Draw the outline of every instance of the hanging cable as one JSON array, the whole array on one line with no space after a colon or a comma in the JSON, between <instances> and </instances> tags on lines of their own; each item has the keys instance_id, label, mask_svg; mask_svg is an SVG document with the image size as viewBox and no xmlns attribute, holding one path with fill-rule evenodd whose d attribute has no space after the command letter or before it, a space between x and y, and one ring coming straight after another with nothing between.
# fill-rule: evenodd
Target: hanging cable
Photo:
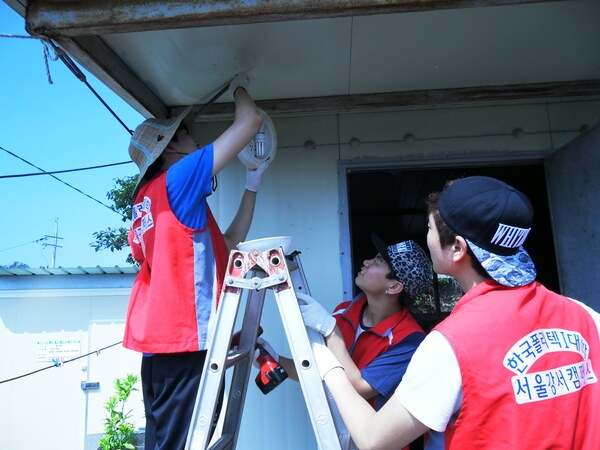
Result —
<instances>
[{"instance_id":1,"label":"hanging cable","mask_svg":"<svg viewBox=\"0 0 600 450\"><path fill-rule=\"evenodd\" d=\"M72 59L59 47L54 44L51 40L44 38L44 42L48 42L51 45L58 57L77 78L85 84L96 97L118 121L130 135L133 135L133 131L127 127L127 126L105 101L88 82L85 75L78 67Z\"/></svg>"},{"instance_id":2,"label":"hanging cable","mask_svg":"<svg viewBox=\"0 0 600 450\"><path fill-rule=\"evenodd\" d=\"M41 168L28 161L12 152L0 146L0 149L24 162L29 165L39 170L44 174L48 175L85 196L105 207L114 212L122 216L119 212L116 211L108 205L100 201L89 195L77 188L64 181L52 174L47 172Z\"/></svg>"},{"instance_id":3,"label":"hanging cable","mask_svg":"<svg viewBox=\"0 0 600 450\"><path fill-rule=\"evenodd\" d=\"M20 178L33 176L48 175L73 172L88 170L104 168L126 164L130 164L134 161L124 161L122 162L95 166L83 167L84 168L69 169L54 171L41 172L20 174L4 175L0 175L0 179L9 178ZM5 150L5 149L0 146L0 149Z\"/></svg>"},{"instance_id":4,"label":"hanging cable","mask_svg":"<svg viewBox=\"0 0 600 450\"><path fill-rule=\"evenodd\" d=\"M48 63L48 59L55 61L60 59L75 76L86 85L95 96L126 130L131 136L133 132L121 119L89 83L85 75L70 57L48 37L43 35L37 36L29 36L6 34L0 33L0 37L27 39L37 39L42 43L43 47L44 61L49 84L53 84Z\"/></svg>"},{"instance_id":5,"label":"hanging cable","mask_svg":"<svg viewBox=\"0 0 600 450\"><path fill-rule=\"evenodd\" d=\"M43 47L44 65L45 63L46 73L49 84L53 85L53 82L50 71L50 67L48 61L49 59L55 61L58 59L58 55L50 45L47 39L26 35L18 35L4 34L0 34L0 37L14 38L25 39L37 39L42 43Z\"/></svg>"},{"instance_id":6,"label":"hanging cable","mask_svg":"<svg viewBox=\"0 0 600 450\"><path fill-rule=\"evenodd\" d=\"M71 359L65 361L59 358L54 358L53 360L54 364L34 371L4 380L0 380L0 384L6 383L12 381L29 376L42 371L56 367L61 367L65 364L88 356L94 354L99 356L101 351L111 348L122 343L122 340L113 344L109 345L105 347Z\"/></svg>"}]
</instances>

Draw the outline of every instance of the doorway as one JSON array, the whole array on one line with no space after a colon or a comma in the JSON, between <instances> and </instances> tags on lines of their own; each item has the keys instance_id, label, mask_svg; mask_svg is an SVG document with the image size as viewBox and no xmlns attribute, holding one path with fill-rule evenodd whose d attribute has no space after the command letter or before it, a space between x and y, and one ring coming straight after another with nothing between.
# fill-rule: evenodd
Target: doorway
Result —
<instances>
[{"instance_id":1,"label":"doorway","mask_svg":"<svg viewBox=\"0 0 600 450\"><path fill-rule=\"evenodd\" d=\"M346 173L348 211L352 281L359 270L364 260L373 257L375 252L371 239L371 233L376 233L388 244L410 239L414 240L428 252L426 242L427 222L424 199L431 192L441 190L447 180L475 175L480 175L498 178L513 186L529 197L535 212L532 230L525 244L526 248L536 265L538 275L536 279L550 289L560 292L552 228L550 217L544 167L541 162L529 164L419 169L398 167L360 168L348 169ZM451 308L444 308L445 300L439 294L440 279L436 277L432 310L414 311L420 322L428 329L448 314ZM359 294L352 282L353 295Z\"/></svg>"}]
</instances>

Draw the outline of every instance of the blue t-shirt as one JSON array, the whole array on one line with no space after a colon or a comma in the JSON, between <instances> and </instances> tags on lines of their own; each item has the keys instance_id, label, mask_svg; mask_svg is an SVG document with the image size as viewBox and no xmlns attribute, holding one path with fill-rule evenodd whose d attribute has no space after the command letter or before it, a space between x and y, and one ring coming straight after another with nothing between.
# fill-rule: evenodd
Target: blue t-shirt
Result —
<instances>
[{"instance_id":1,"label":"blue t-shirt","mask_svg":"<svg viewBox=\"0 0 600 450\"><path fill-rule=\"evenodd\" d=\"M425 337L424 333L416 332L409 335L400 342L374 359L374 360L361 370L361 375L366 382L381 395L375 396L375 409L379 410L393 394L398 386L415 351Z\"/></svg>"},{"instance_id":2,"label":"blue t-shirt","mask_svg":"<svg viewBox=\"0 0 600 450\"><path fill-rule=\"evenodd\" d=\"M187 155L168 169L166 179L167 192L171 208L178 220L186 226L195 229L205 228L207 219L206 208L206 198L212 194L213 149L213 143L205 147Z\"/></svg>"}]
</instances>

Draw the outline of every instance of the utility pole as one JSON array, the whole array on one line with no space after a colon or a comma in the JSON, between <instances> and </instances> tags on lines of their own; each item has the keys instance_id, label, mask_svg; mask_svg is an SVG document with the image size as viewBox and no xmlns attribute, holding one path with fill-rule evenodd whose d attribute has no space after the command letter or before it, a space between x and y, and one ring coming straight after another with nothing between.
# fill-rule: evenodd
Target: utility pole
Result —
<instances>
[{"instance_id":1,"label":"utility pole","mask_svg":"<svg viewBox=\"0 0 600 450\"><path fill-rule=\"evenodd\" d=\"M55 268L56 264L56 252L57 248L61 248L63 247L58 245L58 239L62 239L64 238L58 236L58 218L55 218L55 223L56 223L54 236L45 235L44 239L45 238L50 238L54 239L54 243L53 244L43 243L43 247L50 246L54 247L53 251L52 264L52 268Z\"/></svg>"}]
</instances>

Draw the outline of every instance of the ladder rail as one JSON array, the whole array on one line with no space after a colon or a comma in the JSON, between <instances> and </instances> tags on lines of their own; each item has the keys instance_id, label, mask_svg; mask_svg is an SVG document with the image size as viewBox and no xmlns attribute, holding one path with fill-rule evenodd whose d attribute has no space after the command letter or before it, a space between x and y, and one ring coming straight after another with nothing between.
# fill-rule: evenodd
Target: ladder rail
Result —
<instances>
[{"instance_id":1,"label":"ladder rail","mask_svg":"<svg viewBox=\"0 0 600 450\"><path fill-rule=\"evenodd\" d=\"M230 438L231 446L223 448L236 448L238 433L241 423L243 409L245 402L254 356L254 350L264 303L265 290L254 290L248 293L243 324L241 331L239 347L246 353L246 358L242 363L234 367L230 387L227 406L227 413L224 418L222 436L228 439ZM218 440L211 448L211 450L218 450Z\"/></svg>"},{"instance_id":2,"label":"ladder rail","mask_svg":"<svg viewBox=\"0 0 600 450\"><path fill-rule=\"evenodd\" d=\"M342 450L348 450L352 448L352 443L350 435L342 419L336 404L324 383L323 386L331 414L338 434L339 444ZM292 270L290 276L296 292L303 292L308 295L312 295L300 260L296 253L290 255L290 261L288 264L288 269L291 265ZM312 349L312 343L318 343L325 344L324 337L317 331L305 326L305 329Z\"/></svg>"},{"instance_id":3,"label":"ladder rail","mask_svg":"<svg viewBox=\"0 0 600 450\"><path fill-rule=\"evenodd\" d=\"M289 340L290 349L311 421L320 450L340 450L339 440L322 381L320 377L306 330L299 308L296 297L291 289L278 293L277 302L287 335L295 337Z\"/></svg>"},{"instance_id":4,"label":"ladder rail","mask_svg":"<svg viewBox=\"0 0 600 450\"><path fill-rule=\"evenodd\" d=\"M332 402L320 377L312 349L312 342L318 341L323 342L323 337L305 326L299 307L295 287L308 293L308 288L297 253L285 257L282 247L268 250L247 252L232 250L230 256L214 328L211 332L206 358L186 443L186 450L206 450L235 449L254 357L254 351L265 299L266 290L272 290L279 310L317 442L320 450L341 450L340 444L343 440L343 432L338 432L340 420L332 414ZM225 387L226 370L233 368L227 402L221 411L223 425L219 435L211 436L219 394ZM240 299L242 291L247 293L238 349L230 350L233 331L241 304ZM208 447L211 437L214 442Z\"/></svg>"},{"instance_id":5,"label":"ladder rail","mask_svg":"<svg viewBox=\"0 0 600 450\"><path fill-rule=\"evenodd\" d=\"M192 416L185 448L191 450L203 450L207 448L211 429L216 410L219 394L225 374L228 351L238 309L239 303L231 291L224 291L220 301L213 337L209 342L200 385L197 393L195 406ZM237 293L239 298L239 289L236 288Z\"/></svg>"}]
</instances>

